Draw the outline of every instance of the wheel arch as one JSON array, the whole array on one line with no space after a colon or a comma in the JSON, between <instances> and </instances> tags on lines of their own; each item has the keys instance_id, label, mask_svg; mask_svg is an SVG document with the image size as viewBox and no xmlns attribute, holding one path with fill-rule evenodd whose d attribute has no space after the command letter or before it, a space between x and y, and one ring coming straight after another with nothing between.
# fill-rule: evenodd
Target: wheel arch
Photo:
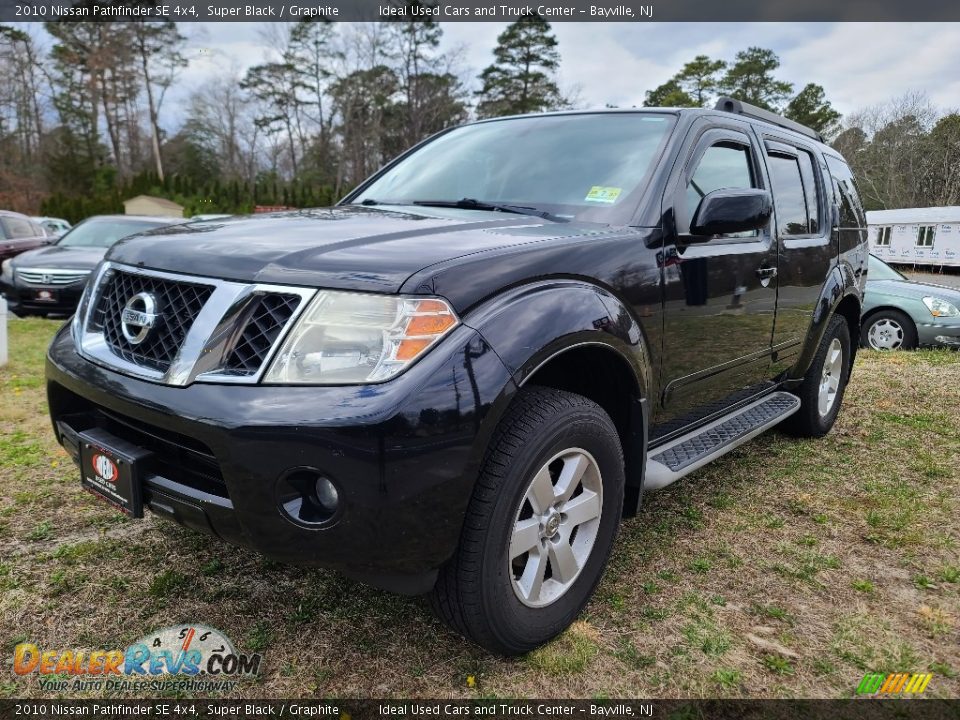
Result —
<instances>
[{"instance_id":1,"label":"wheel arch","mask_svg":"<svg viewBox=\"0 0 960 720\"><path fill-rule=\"evenodd\" d=\"M836 315L842 316L848 325L851 337L852 354L850 366L852 367L858 344L862 294L858 287L847 279L838 267L834 267L822 286L819 297L814 307L810 325L799 358L788 376L788 381L801 381L809 369L825 332L830 318Z\"/></svg>"},{"instance_id":2,"label":"wheel arch","mask_svg":"<svg viewBox=\"0 0 960 720\"><path fill-rule=\"evenodd\" d=\"M624 452L627 487L624 515L634 515L640 502L648 431L647 401L653 376L646 337L642 327L620 300L603 288L585 282L564 280L538 282L515 289L491 301L469 315L464 322L478 331L500 357L512 375L515 385L505 390L511 396L524 386L541 385L580 394L594 401L607 412L617 429ZM508 402L496 403L501 414L506 412Z\"/></svg>"},{"instance_id":3,"label":"wheel arch","mask_svg":"<svg viewBox=\"0 0 960 720\"><path fill-rule=\"evenodd\" d=\"M848 381L856 358L860 342L861 314L861 300L855 293L848 293L842 297L833 312L837 315L844 317L848 326L850 338L850 346L851 360L848 367L847 376Z\"/></svg>"}]
</instances>

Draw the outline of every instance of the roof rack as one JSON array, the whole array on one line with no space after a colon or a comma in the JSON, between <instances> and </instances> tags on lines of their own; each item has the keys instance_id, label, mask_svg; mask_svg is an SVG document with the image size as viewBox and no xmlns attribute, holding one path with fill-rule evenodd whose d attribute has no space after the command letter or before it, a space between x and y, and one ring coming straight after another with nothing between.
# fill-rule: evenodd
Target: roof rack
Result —
<instances>
[{"instance_id":1,"label":"roof rack","mask_svg":"<svg viewBox=\"0 0 960 720\"><path fill-rule=\"evenodd\" d=\"M764 109L736 99L724 96L719 98L714 109L741 115L773 124L799 133L823 143L827 142L822 135L816 131L806 126L777 114Z\"/></svg>"}]
</instances>

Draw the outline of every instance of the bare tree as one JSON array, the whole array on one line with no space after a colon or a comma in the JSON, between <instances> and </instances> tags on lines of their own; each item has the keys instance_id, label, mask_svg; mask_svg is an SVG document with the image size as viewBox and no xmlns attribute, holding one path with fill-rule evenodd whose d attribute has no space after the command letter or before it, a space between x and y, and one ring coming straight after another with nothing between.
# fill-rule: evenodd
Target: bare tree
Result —
<instances>
[{"instance_id":1,"label":"bare tree","mask_svg":"<svg viewBox=\"0 0 960 720\"><path fill-rule=\"evenodd\" d=\"M187 65L187 61L181 52L186 40L172 21L140 21L133 24L133 32L134 48L139 62L141 75L148 102L148 109L151 134L151 146L157 174L162 183L164 176L164 171L161 150L161 130L159 122L160 111L166 92L174 82L177 72Z\"/></svg>"}]
</instances>

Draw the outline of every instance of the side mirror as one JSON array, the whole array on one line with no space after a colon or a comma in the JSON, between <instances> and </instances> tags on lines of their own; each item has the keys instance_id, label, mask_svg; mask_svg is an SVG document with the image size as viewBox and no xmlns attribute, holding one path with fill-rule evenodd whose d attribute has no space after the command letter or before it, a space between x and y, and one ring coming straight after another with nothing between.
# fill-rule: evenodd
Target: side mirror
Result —
<instances>
[{"instance_id":1,"label":"side mirror","mask_svg":"<svg viewBox=\"0 0 960 720\"><path fill-rule=\"evenodd\" d=\"M758 230L767 224L772 214L773 209L771 197L768 191L760 189L744 189L728 188L714 191L703 197L693 217L690 228L690 234L696 236L713 236Z\"/></svg>"}]
</instances>

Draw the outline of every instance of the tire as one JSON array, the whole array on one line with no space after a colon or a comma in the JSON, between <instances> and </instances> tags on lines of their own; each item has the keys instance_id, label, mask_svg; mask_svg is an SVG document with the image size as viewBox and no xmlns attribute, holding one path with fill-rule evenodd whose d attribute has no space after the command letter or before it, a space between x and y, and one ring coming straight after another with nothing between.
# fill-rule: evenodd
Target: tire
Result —
<instances>
[{"instance_id":1,"label":"tire","mask_svg":"<svg viewBox=\"0 0 960 720\"><path fill-rule=\"evenodd\" d=\"M599 405L580 395L548 388L532 387L521 390L495 432L485 456L466 515L458 550L442 570L429 600L436 614L449 626L495 654L514 655L525 653L551 640L575 620L591 596L603 572L617 532L622 511L625 474L622 448L615 425ZM568 494L562 492L567 476L578 478ZM507 556L525 546L529 549L512 559ZM542 565L544 578L538 586L535 579ZM597 510L600 516L583 521Z\"/></svg>"},{"instance_id":2,"label":"tire","mask_svg":"<svg viewBox=\"0 0 960 720\"><path fill-rule=\"evenodd\" d=\"M906 313L891 309L884 309L870 316L868 320L863 325L860 338L861 346L869 349L890 351L915 349L918 344L918 337L915 324Z\"/></svg>"},{"instance_id":3,"label":"tire","mask_svg":"<svg viewBox=\"0 0 960 720\"><path fill-rule=\"evenodd\" d=\"M848 323L842 316L834 315L830 319L816 354L801 384L794 392L801 401L801 408L784 422L782 426L788 433L800 437L821 437L827 434L833 426L840 409L849 376L851 356L851 343ZM837 349L841 351L838 359L834 353Z\"/></svg>"}]
</instances>

